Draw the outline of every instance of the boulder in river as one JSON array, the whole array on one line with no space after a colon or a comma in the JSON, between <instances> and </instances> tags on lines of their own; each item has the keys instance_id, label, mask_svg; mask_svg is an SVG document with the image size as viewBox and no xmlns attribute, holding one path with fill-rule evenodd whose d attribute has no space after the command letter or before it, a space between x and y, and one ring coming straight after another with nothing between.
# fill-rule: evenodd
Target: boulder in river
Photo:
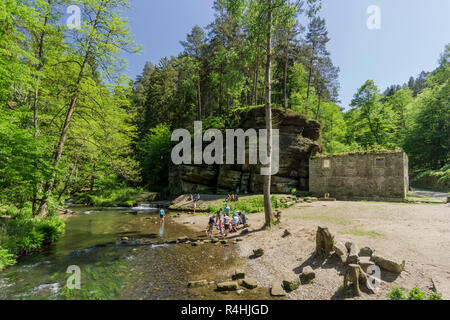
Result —
<instances>
[{"instance_id":1,"label":"boulder in river","mask_svg":"<svg viewBox=\"0 0 450 320\"><path fill-rule=\"evenodd\" d=\"M208 284L207 280L199 280L195 281L191 281L188 283L188 287L190 288L194 288L201 287L209 285Z\"/></svg>"},{"instance_id":2,"label":"boulder in river","mask_svg":"<svg viewBox=\"0 0 450 320\"><path fill-rule=\"evenodd\" d=\"M178 239L177 239L179 243L182 243L188 241L188 237L184 236L182 237L178 237Z\"/></svg>"},{"instance_id":3,"label":"boulder in river","mask_svg":"<svg viewBox=\"0 0 450 320\"><path fill-rule=\"evenodd\" d=\"M243 279L245 278L245 274L244 270L240 269L236 269L235 271L234 278L235 280L239 279Z\"/></svg>"},{"instance_id":4,"label":"boulder in river","mask_svg":"<svg viewBox=\"0 0 450 320\"><path fill-rule=\"evenodd\" d=\"M254 289L258 287L258 283L255 279L251 278L244 278L242 282L242 286L243 286L249 289Z\"/></svg>"},{"instance_id":5,"label":"boulder in river","mask_svg":"<svg viewBox=\"0 0 450 320\"><path fill-rule=\"evenodd\" d=\"M217 290L220 291L236 291L238 288L238 283L235 281L229 281L227 282L218 283L217 286Z\"/></svg>"}]
</instances>

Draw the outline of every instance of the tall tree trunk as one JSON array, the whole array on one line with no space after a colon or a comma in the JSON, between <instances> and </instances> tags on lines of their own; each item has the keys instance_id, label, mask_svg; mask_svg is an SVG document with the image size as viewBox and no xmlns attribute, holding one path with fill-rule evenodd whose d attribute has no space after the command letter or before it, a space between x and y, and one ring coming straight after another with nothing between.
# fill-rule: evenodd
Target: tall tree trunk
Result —
<instances>
[{"instance_id":1,"label":"tall tree trunk","mask_svg":"<svg viewBox=\"0 0 450 320\"><path fill-rule=\"evenodd\" d=\"M283 90L284 100L283 98L284 109L287 109L288 107L287 85L288 66L289 52L288 48L289 44L289 38L287 38L285 52L285 59L284 70L283 81L284 79L283 86Z\"/></svg>"},{"instance_id":2,"label":"tall tree trunk","mask_svg":"<svg viewBox=\"0 0 450 320\"><path fill-rule=\"evenodd\" d=\"M254 100L255 101L254 105L258 105L258 80L259 62L259 50L258 48L256 64L255 77L255 83Z\"/></svg>"},{"instance_id":3,"label":"tall tree trunk","mask_svg":"<svg viewBox=\"0 0 450 320\"><path fill-rule=\"evenodd\" d=\"M93 166L91 174L90 187L90 192L93 192L95 184L95 180L96 164L97 160L94 160Z\"/></svg>"},{"instance_id":4,"label":"tall tree trunk","mask_svg":"<svg viewBox=\"0 0 450 320\"><path fill-rule=\"evenodd\" d=\"M78 163L78 156L76 156L75 161L73 165L72 169L65 183L63 188L60 193L58 197L58 200L59 202L66 191L72 180L72 178L74 174L77 169Z\"/></svg>"},{"instance_id":5,"label":"tall tree trunk","mask_svg":"<svg viewBox=\"0 0 450 320\"><path fill-rule=\"evenodd\" d=\"M267 58L265 82L266 82L266 118L267 140L267 144L268 150L267 155L269 160L268 169L268 174L264 178L264 200L265 222L266 227L271 227L273 224L273 215L270 196L271 196L271 180L272 158L272 122L271 99L271 85L272 49L272 32L273 16L272 0L268 0L268 22L267 45Z\"/></svg>"},{"instance_id":6,"label":"tall tree trunk","mask_svg":"<svg viewBox=\"0 0 450 320\"><path fill-rule=\"evenodd\" d=\"M315 47L313 43L312 49L309 67L308 75L307 94L307 101L305 107L305 115L307 115L308 110L309 106L310 92L312 80L313 64L314 63Z\"/></svg>"},{"instance_id":7,"label":"tall tree trunk","mask_svg":"<svg viewBox=\"0 0 450 320\"><path fill-rule=\"evenodd\" d=\"M198 82L197 89L198 87L197 93L198 91L198 107L197 116L197 120L200 121L202 120L202 110L201 93L201 88L200 79Z\"/></svg>"},{"instance_id":8,"label":"tall tree trunk","mask_svg":"<svg viewBox=\"0 0 450 320\"><path fill-rule=\"evenodd\" d=\"M66 115L57 146L53 155L53 171L49 181L45 184L44 191L39 208L39 216L46 216L49 198L53 192L56 178L56 171L58 170L68 132L78 99L81 82L85 73L91 52L95 34L91 33L86 51L77 80L73 94ZM99 7L101 8L97 11L95 21L93 26L93 30L97 29L100 16L102 10L102 6Z\"/></svg>"},{"instance_id":9,"label":"tall tree trunk","mask_svg":"<svg viewBox=\"0 0 450 320\"><path fill-rule=\"evenodd\" d=\"M319 94L318 97L318 103L316 115L315 119L317 120L319 116L321 101L321 94Z\"/></svg>"}]
</instances>

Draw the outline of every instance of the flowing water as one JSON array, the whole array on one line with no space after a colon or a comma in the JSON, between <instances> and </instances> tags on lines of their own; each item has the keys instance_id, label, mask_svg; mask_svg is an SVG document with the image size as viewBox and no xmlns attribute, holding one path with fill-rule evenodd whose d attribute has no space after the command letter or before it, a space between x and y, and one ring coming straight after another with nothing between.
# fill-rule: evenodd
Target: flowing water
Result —
<instances>
[{"instance_id":1,"label":"flowing water","mask_svg":"<svg viewBox=\"0 0 450 320\"><path fill-rule=\"evenodd\" d=\"M173 221L169 212L164 225L160 224L158 212L145 205L134 210L117 208L100 209L90 208L76 208L77 214L66 219L66 232L58 242L41 252L22 257L16 265L8 268L0 273L0 299L231 299L264 299L269 297L266 289L244 290L239 296L236 292L226 293L216 292L214 283L206 287L192 289L187 288L188 281L205 279L209 281L222 281L229 280L230 272L240 262L231 246L205 244L195 247L188 244L166 244L182 236L197 238L203 235ZM68 289L67 284L72 274L67 272L69 266L76 266L80 268L81 282L81 289ZM129 241L120 241L124 237L128 237Z\"/></svg>"}]
</instances>

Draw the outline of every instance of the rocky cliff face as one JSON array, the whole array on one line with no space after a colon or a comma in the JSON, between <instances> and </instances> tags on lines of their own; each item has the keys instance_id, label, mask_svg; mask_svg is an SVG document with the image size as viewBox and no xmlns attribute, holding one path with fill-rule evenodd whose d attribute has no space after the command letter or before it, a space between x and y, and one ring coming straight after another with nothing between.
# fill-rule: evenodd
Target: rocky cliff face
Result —
<instances>
[{"instance_id":1,"label":"rocky cliff face","mask_svg":"<svg viewBox=\"0 0 450 320\"><path fill-rule=\"evenodd\" d=\"M319 143L321 130L320 123L305 118L293 112L279 109L273 109L273 128L280 130L279 144L280 156L279 174L272 176L272 193L290 193L293 188L302 191L308 191L309 181L309 158L319 152L321 148ZM260 175L260 165L245 165L187 165L173 166L170 171L169 184L171 190L178 190L184 192L221 192L228 193L239 187L241 191L246 190L251 193L261 193L265 177ZM241 128L245 130L251 128L258 129L265 129L265 107L258 107L236 113L232 119L230 129Z\"/></svg>"}]
</instances>

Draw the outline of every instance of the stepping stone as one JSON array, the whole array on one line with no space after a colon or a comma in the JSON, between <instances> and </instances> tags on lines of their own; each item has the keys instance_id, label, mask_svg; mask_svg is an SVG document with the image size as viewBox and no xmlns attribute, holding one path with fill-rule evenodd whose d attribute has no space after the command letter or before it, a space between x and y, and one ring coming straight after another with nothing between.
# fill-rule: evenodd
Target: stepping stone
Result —
<instances>
[{"instance_id":1,"label":"stepping stone","mask_svg":"<svg viewBox=\"0 0 450 320\"><path fill-rule=\"evenodd\" d=\"M217 284L217 290L220 291L236 291L238 288L238 283L235 281L230 281L228 282L224 282Z\"/></svg>"},{"instance_id":2,"label":"stepping stone","mask_svg":"<svg viewBox=\"0 0 450 320\"><path fill-rule=\"evenodd\" d=\"M236 269L235 272L234 277L236 280L239 279L244 279L245 277L245 272L241 269Z\"/></svg>"},{"instance_id":3,"label":"stepping stone","mask_svg":"<svg viewBox=\"0 0 450 320\"><path fill-rule=\"evenodd\" d=\"M191 281L188 283L188 287L190 288L194 288L201 287L208 285L208 284L207 280L200 280L196 281Z\"/></svg>"},{"instance_id":4,"label":"stepping stone","mask_svg":"<svg viewBox=\"0 0 450 320\"><path fill-rule=\"evenodd\" d=\"M286 296L286 293L279 282L278 283L277 281L272 283L270 294L273 296L278 297Z\"/></svg>"},{"instance_id":5,"label":"stepping stone","mask_svg":"<svg viewBox=\"0 0 450 320\"><path fill-rule=\"evenodd\" d=\"M243 286L249 289L254 289L258 287L258 284L256 280L252 278L247 278L243 280L242 285Z\"/></svg>"}]
</instances>

